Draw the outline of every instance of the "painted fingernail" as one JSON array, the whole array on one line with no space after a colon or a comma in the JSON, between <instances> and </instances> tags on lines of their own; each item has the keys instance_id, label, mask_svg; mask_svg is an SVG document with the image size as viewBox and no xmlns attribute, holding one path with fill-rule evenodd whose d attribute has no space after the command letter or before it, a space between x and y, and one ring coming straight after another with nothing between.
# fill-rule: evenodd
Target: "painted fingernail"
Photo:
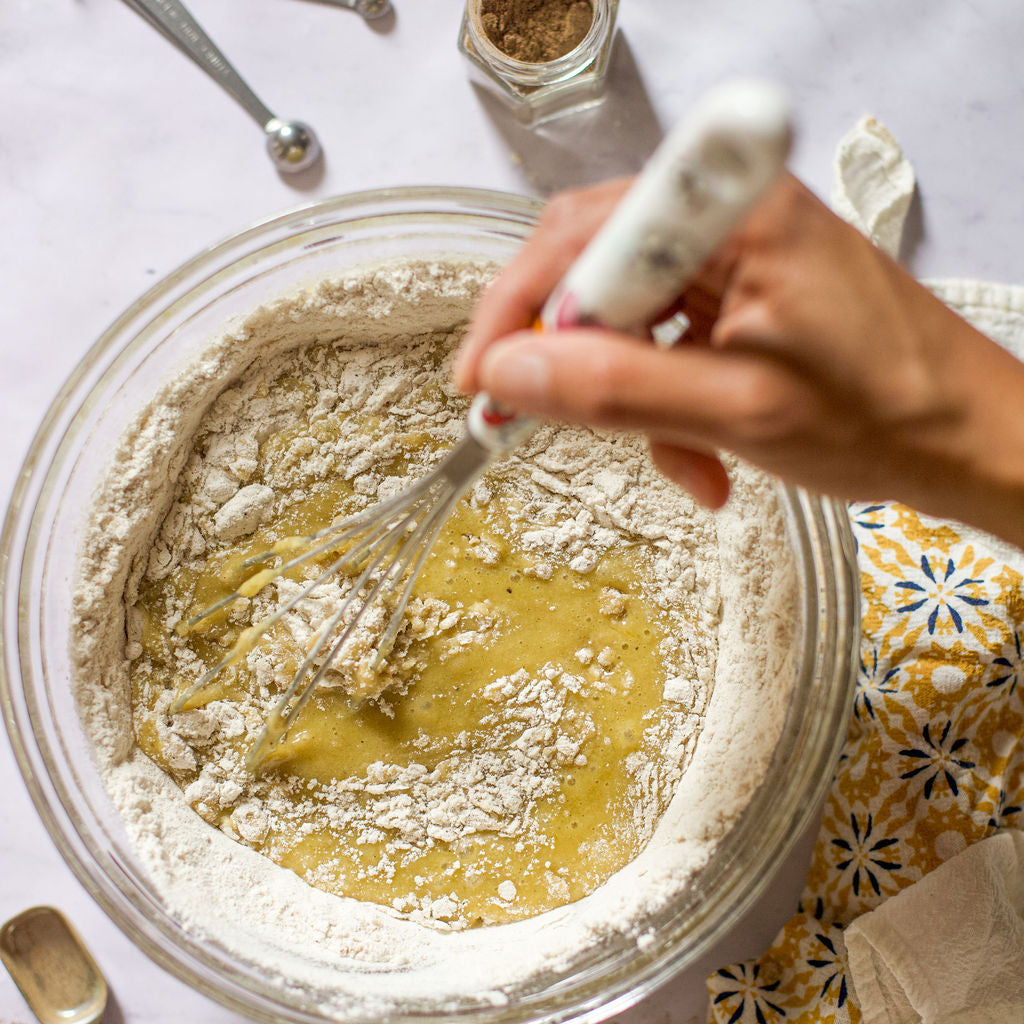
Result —
<instances>
[{"instance_id":1,"label":"painted fingernail","mask_svg":"<svg viewBox=\"0 0 1024 1024\"><path fill-rule=\"evenodd\" d=\"M492 393L512 401L521 401L545 397L547 393L550 379L550 366L547 358L536 352L513 345L498 345L485 354L481 367L480 376L485 388Z\"/></svg>"}]
</instances>

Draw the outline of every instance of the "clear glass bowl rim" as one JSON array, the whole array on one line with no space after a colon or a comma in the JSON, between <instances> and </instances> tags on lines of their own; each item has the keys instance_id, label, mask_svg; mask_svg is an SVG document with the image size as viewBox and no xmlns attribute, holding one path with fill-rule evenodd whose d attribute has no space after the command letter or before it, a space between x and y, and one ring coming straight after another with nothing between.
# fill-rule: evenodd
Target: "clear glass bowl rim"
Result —
<instances>
[{"instance_id":1,"label":"clear glass bowl rim","mask_svg":"<svg viewBox=\"0 0 1024 1024\"><path fill-rule=\"evenodd\" d=\"M34 437L16 481L0 535L0 704L17 762L39 816L74 874L118 927L157 964L223 1005L257 1020L311 1022L331 1020L308 1006L278 1004L265 993L247 993L198 973L180 957L175 941L153 920L138 920L146 905L130 901L96 862L91 837L78 834L69 796L48 773L46 728L32 719L33 678L25 648L32 643L19 612L32 595L23 591L40 529L36 514L67 441L90 411L90 397L106 373L138 343L136 325L152 320L224 271L308 231L389 217L484 218L491 227L505 222L511 236L522 240L533 226L543 205L537 200L493 190L455 187L413 186L364 191L308 203L260 221L203 250L155 284L123 312L86 353L57 394ZM756 900L819 808L843 739L856 678L856 639L859 634L859 588L853 539L844 504L785 486L779 489L789 512L797 557L816 586L805 588L805 615L817 625L806 632L800 676L768 775L723 845L723 855L710 887L729 896L711 908L672 906L668 915L701 922L694 930L667 919L651 944L608 972L593 963L569 981L562 979L505 1008L443 1015L481 1021L597 1021L638 1001L709 949ZM825 698L820 715L795 715L799 698L815 696L823 683ZM391 1020L423 1023L443 1018L411 1011ZM752 841L762 852L755 871L742 855ZM763 817L769 803L777 812L765 833Z\"/></svg>"}]
</instances>

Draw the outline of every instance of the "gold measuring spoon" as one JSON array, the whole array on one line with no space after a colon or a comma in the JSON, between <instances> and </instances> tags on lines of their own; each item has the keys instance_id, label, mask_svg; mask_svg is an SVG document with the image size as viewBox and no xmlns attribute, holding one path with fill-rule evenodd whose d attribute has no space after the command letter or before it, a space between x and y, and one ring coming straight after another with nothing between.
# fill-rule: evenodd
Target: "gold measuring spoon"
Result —
<instances>
[{"instance_id":1,"label":"gold measuring spoon","mask_svg":"<svg viewBox=\"0 0 1024 1024\"><path fill-rule=\"evenodd\" d=\"M60 912L51 907L39 906L24 911L0 926L0 957L32 1011L42 1024L100 1024L108 999L108 989L104 977L76 931Z\"/></svg>"}]
</instances>

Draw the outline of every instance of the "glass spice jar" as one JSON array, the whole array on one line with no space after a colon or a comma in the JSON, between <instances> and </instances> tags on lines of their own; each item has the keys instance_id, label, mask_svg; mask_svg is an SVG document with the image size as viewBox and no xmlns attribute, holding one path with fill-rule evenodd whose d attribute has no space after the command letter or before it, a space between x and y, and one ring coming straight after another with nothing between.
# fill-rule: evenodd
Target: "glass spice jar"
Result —
<instances>
[{"instance_id":1,"label":"glass spice jar","mask_svg":"<svg viewBox=\"0 0 1024 1024\"><path fill-rule=\"evenodd\" d=\"M575 47L563 55L537 62L517 59L500 49L487 34L483 19L484 0L467 0L457 46L469 62L471 80L494 94L510 107L519 121L528 126L534 126L555 117L594 106L603 99L619 0L589 0L592 11L592 19L585 36Z\"/></svg>"}]
</instances>

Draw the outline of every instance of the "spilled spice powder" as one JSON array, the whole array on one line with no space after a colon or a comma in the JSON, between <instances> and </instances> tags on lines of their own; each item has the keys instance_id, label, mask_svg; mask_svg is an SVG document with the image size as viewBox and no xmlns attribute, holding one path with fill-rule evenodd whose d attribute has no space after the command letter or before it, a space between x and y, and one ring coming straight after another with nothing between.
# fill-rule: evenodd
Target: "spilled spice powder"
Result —
<instances>
[{"instance_id":1,"label":"spilled spice powder","mask_svg":"<svg viewBox=\"0 0 1024 1024\"><path fill-rule=\"evenodd\" d=\"M481 19L488 39L507 56L524 62L539 63L556 59L574 49L585 37L593 20L593 10L589 0L481 0Z\"/></svg>"}]
</instances>

